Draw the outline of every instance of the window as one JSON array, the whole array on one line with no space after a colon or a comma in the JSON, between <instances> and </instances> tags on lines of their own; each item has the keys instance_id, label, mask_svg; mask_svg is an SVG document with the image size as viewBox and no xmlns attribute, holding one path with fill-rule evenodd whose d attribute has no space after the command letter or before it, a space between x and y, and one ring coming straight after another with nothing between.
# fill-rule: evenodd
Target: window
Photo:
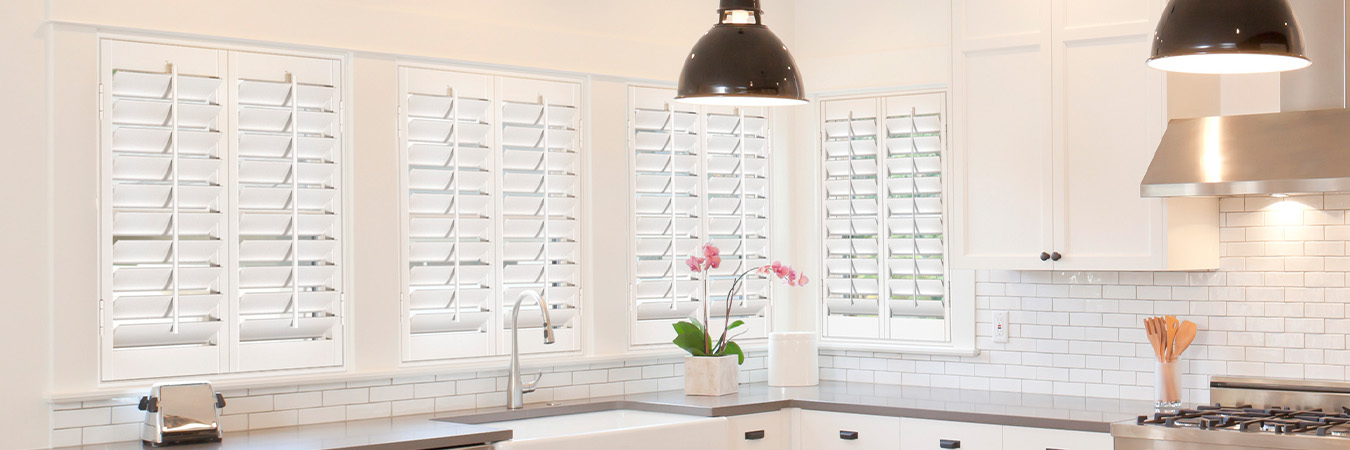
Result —
<instances>
[{"instance_id":1,"label":"window","mask_svg":"<svg viewBox=\"0 0 1350 450\"><path fill-rule=\"evenodd\" d=\"M821 101L824 211L822 223L825 264L823 336L838 339L934 342L952 342L952 314L944 247L943 158L945 150L945 95L940 92L825 99Z\"/></svg>"},{"instance_id":2,"label":"window","mask_svg":"<svg viewBox=\"0 0 1350 450\"><path fill-rule=\"evenodd\" d=\"M674 89L632 86L629 95L632 111L630 141L633 163L635 258L630 292L633 298L631 345L666 344L675 336L671 325L700 311L703 299L708 299L711 318L726 318L726 296L736 274L769 261L770 160L769 121L764 108L697 107L674 102ZM768 331L770 281L753 274L731 300L731 317L746 322L744 339L764 338ZM714 242L722 251L723 265L707 274L692 274L683 262L705 242ZM714 334L719 333L722 320L711 320Z\"/></svg>"},{"instance_id":3,"label":"window","mask_svg":"<svg viewBox=\"0 0 1350 450\"><path fill-rule=\"evenodd\" d=\"M544 320L531 304L520 315L521 350L525 353L580 351L581 301L580 278L580 82L571 80L400 66L400 135L405 174L405 227L404 360L421 361L509 354L511 309L523 290L538 291L548 304L557 342L546 347L538 336Z\"/></svg>"},{"instance_id":4,"label":"window","mask_svg":"<svg viewBox=\"0 0 1350 450\"><path fill-rule=\"evenodd\" d=\"M343 265L341 168L341 60L110 40L103 40L101 57L102 253L102 367L105 380L337 366L342 365Z\"/></svg>"}]
</instances>

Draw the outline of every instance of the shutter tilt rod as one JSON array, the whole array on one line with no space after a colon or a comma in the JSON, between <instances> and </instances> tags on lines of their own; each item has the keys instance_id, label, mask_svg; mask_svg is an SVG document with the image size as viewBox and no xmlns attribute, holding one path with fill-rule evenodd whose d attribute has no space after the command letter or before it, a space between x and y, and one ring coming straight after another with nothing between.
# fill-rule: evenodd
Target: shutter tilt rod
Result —
<instances>
[{"instance_id":1,"label":"shutter tilt rod","mask_svg":"<svg viewBox=\"0 0 1350 450\"><path fill-rule=\"evenodd\" d=\"M542 134L543 150L541 161L543 167L542 188L543 198L542 202L543 212L543 276L544 286L541 290L540 308L545 310L550 307L545 301L549 298L548 289L551 285L550 268L552 262L549 249L551 240L550 227L551 212L550 203L550 172L549 155L550 151L549 134L550 129L549 114L549 104L546 98L541 95L543 130ZM550 324L545 321L545 334L549 333ZM519 332L513 328L513 332Z\"/></svg>"},{"instance_id":2,"label":"shutter tilt rod","mask_svg":"<svg viewBox=\"0 0 1350 450\"><path fill-rule=\"evenodd\" d=\"M179 211L180 207L179 150L178 146L179 122L179 96L178 69L176 65L170 64L171 78L170 83L171 109L170 120L171 132L170 137L171 155L171 179L170 192L172 199L171 229L172 267L172 287L171 310L172 320L170 328L170 334L178 334L180 330L180 300L181 290L180 275L181 270L180 257L180 222Z\"/></svg>"},{"instance_id":3,"label":"shutter tilt rod","mask_svg":"<svg viewBox=\"0 0 1350 450\"><path fill-rule=\"evenodd\" d=\"M454 244L452 250L454 273L453 280L454 286L452 302L454 307L454 312L451 319L456 322L460 321L462 308L461 301L461 289L460 285L461 277L461 258L462 254L461 241L461 219L460 210L461 204L458 200L460 195L460 158L459 137L460 128L458 112L461 106L456 92L452 86L451 91L451 130L452 186L454 207L453 212L453 234Z\"/></svg>"},{"instance_id":4,"label":"shutter tilt rod","mask_svg":"<svg viewBox=\"0 0 1350 450\"><path fill-rule=\"evenodd\" d=\"M291 151L292 170L291 175L291 195L292 203L291 220L292 228L291 232L292 250L292 320L289 328L298 329L300 317L300 252L300 226L299 222L300 214L299 178L300 174L299 145L299 101L298 83L294 74L287 73L291 86Z\"/></svg>"},{"instance_id":5,"label":"shutter tilt rod","mask_svg":"<svg viewBox=\"0 0 1350 450\"><path fill-rule=\"evenodd\" d=\"M676 182L676 140L675 111L668 101L665 105L668 113L668 121L670 125L670 138L668 142L670 159L669 163L670 183L670 203L669 207L671 223L670 222L671 242L670 252L671 256L671 267L670 272L672 281L670 311L678 310L678 264L680 256L678 252L678 234L676 204L677 197Z\"/></svg>"},{"instance_id":6,"label":"shutter tilt rod","mask_svg":"<svg viewBox=\"0 0 1350 450\"><path fill-rule=\"evenodd\" d=\"M913 257L912 274L914 285L912 298L914 306L918 308L918 297L920 293L919 276L919 267L920 253L917 243L920 229L918 223L919 216L918 199L919 195L917 157L918 153L917 140L918 135L917 124L917 107L911 107L911 133L910 137L912 150L910 159L912 170L911 178L912 192L911 197L912 231L911 240L914 253Z\"/></svg>"},{"instance_id":7,"label":"shutter tilt rod","mask_svg":"<svg viewBox=\"0 0 1350 450\"><path fill-rule=\"evenodd\" d=\"M748 187L749 176L747 164L747 151L744 113L740 108L736 108L738 118L740 162L739 160L741 175L740 186L741 192L740 205L740 232L741 270L748 270L749 254L748 241L749 225L747 217L747 212L749 196ZM740 300L740 306L745 308L749 295L748 281ZM731 297L726 300L731 303Z\"/></svg>"}]
</instances>

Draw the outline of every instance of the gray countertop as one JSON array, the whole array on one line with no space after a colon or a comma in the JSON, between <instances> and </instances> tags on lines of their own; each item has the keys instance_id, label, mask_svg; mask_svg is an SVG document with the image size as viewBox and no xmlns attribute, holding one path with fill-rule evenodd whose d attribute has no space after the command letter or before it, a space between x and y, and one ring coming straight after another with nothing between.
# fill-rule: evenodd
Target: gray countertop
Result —
<instances>
[{"instance_id":1,"label":"gray countertop","mask_svg":"<svg viewBox=\"0 0 1350 450\"><path fill-rule=\"evenodd\" d=\"M815 387L775 388L761 383L742 385L738 394L719 397L686 397L680 390L571 401L554 404L530 404L519 410L496 408L455 411L437 414L435 420L474 424L537 417L614 409L630 409L704 416L725 416L773 411L792 407L805 409L864 414L1109 433L1111 423L1130 420L1153 411L1153 402L1082 397L883 385L865 383L824 382Z\"/></svg>"},{"instance_id":2,"label":"gray countertop","mask_svg":"<svg viewBox=\"0 0 1350 450\"><path fill-rule=\"evenodd\" d=\"M454 411L444 413L255 430L226 433L223 443L173 447L184 450L285 449L352 449L397 450L430 449L492 442L511 438L511 431L477 425L490 422L615 409L630 409L704 416L725 416L774 411L791 407L815 410L1108 433L1112 422L1129 420L1153 410L1152 402L1079 397L822 381L820 387L774 388L761 383L741 385L739 394L717 397L688 397L681 390L530 405L521 410L508 410L500 407ZM140 442L133 442L75 447L88 450L140 450Z\"/></svg>"},{"instance_id":3,"label":"gray countertop","mask_svg":"<svg viewBox=\"0 0 1350 450\"><path fill-rule=\"evenodd\" d=\"M430 420L432 415L410 415L397 417L242 431L224 433L223 442L165 447L177 450L254 450L263 449L326 450L349 449L376 450L419 450L472 445L511 439L512 431L482 426ZM145 448L139 440L68 448L87 450L138 450Z\"/></svg>"}]
</instances>

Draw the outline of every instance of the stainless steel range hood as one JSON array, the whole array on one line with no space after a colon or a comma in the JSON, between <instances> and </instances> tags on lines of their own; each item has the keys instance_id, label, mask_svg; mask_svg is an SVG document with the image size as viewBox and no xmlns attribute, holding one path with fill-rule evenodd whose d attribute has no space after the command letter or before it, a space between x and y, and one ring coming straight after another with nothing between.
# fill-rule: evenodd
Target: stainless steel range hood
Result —
<instances>
[{"instance_id":1,"label":"stainless steel range hood","mask_svg":"<svg viewBox=\"0 0 1350 450\"><path fill-rule=\"evenodd\" d=\"M1350 108L1171 120L1141 184L1141 197L1218 196L1331 192L1350 192Z\"/></svg>"}]
</instances>

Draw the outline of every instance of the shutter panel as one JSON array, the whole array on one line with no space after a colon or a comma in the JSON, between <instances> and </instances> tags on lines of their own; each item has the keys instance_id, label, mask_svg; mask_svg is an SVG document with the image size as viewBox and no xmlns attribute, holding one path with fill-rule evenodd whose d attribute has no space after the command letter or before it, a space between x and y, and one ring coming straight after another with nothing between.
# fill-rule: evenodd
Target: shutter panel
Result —
<instances>
[{"instance_id":1,"label":"shutter panel","mask_svg":"<svg viewBox=\"0 0 1350 450\"><path fill-rule=\"evenodd\" d=\"M102 149L103 317L103 378L113 380L167 376L212 374L221 371L226 356L222 344L228 341L229 330L224 326L227 309L225 301L228 223L223 212L226 205L226 151L221 130L228 118L223 114L225 54L214 50L106 40L102 42Z\"/></svg>"},{"instance_id":2,"label":"shutter panel","mask_svg":"<svg viewBox=\"0 0 1350 450\"><path fill-rule=\"evenodd\" d=\"M633 86L630 90L634 182L635 260L632 294L634 303L632 344L666 344L675 336L670 324L701 313L701 301L709 299L710 330L720 335L727 306L727 294L737 273L769 262L769 123L765 109L701 108L674 102L674 89ZM771 280L750 274L731 302L731 320L744 320L742 340L766 337ZM714 242L722 251L723 265L707 274L692 274L683 261L698 251L703 242ZM707 276L707 292L703 292L703 276Z\"/></svg>"},{"instance_id":3,"label":"shutter panel","mask_svg":"<svg viewBox=\"0 0 1350 450\"><path fill-rule=\"evenodd\" d=\"M769 142L767 110L762 108L705 107L703 118L705 142L704 162L706 186L704 209L706 217L707 238L719 247L723 261L719 268L709 270L707 286L710 311L710 333L720 336L729 305L731 320L744 320L742 340L767 337L767 311L772 282L760 274L748 274L732 298L727 297L737 275L749 269L769 263L768 239L769 225Z\"/></svg>"},{"instance_id":4,"label":"shutter panel","mask_svg":"<svg viewBox=\"0 0 1350 450\"><path fill-rule=\"evenodd\" d=\"M703 298L701 276L690 271L683 261L698 249L704 241L702 205L702 154L698 112L694 106L673 102L674 90L660 88L632 87L629 92L633 110L631 145L633 149L635 237L634 321L633 344L668 343L674 336L671 324L698 311L699 301Z\"/></svg>"},{"instance_id":5,"label":"shutter panel","mask_svg":"<svg viewBox=\"0 0 1350 450\"><path fill-rule=\"evenodd\" d=\"M942 159L945 101L943 93L890 96L884 99L886 140L885 164L886 216L885 222L889 293L890 339L947 341L945 268L944 259Z\"/></svg>"},{"instance_id":6,"label":"shutter panel","mask_svg":"<svg viewBox=\"0 0 1350 450\"><path fill-rule=\"evenodd\" d=\"M238 335L236 370L246 371L341 365L342 266L341 211L340 75L340 64L335 60L231 51L231 85L235 88L236 190L238 229L236 287Z\"/></svg>"},{"instance_id":7,"label":"shutter panel","mask_svg":"<svg viewBox=\"0 0 1350 450\"><path fill-rule=\"evenodd\" d=\"M877 127L878 117L876 99L822 101L822 128L824 164L825 259L824 299L825 335L833 337L876 338L881 336L881 323L877 318L881 315L880 252L880 232L879 163Z\"/></svg>"},{"instance_id":8,"label":"shutter panel","mask_svg":"<svg viewBox=\"0 0 1350 450\"><path fill-rule=\"evenodd\" d=\"M822 147L825 202L824 249L826 271L824 317L825 336L836 338L860 338L920 341L947 341L946 282L942 165L945 96L941 92L833 100L822 101Z\"/></svg>"},{"instance_id":9,"label":"shutter panel","mask_svg":"<svg viewBox=\"0 0 1350 450\"><path fill-rule=\"evenodd\" d=\"M495 269L494 206L494 164L491 98L493 94L492 76L447 71L404 67L400 68L402 92L400 98L402 146L406 163L407 259L405 360L423 360L492 355L495 301L493 294Z\"/></svg>"},{"instance_id":10,"label":"shutter panel","mask_svg":"<svg viewBox=\"0 0 1350 450\"><path fill-rule=\"evenodd\" d=\"M580 161L578 157L581 146L579 109L580 89L577 83L501 76L497 78L501 157L500 184L501 269L502 339L498 346L501 352L509 352L509 332L520 332L521 351L529 353L579 350L580 264ZM538 290L548 304L557 340L554 345L545 346L538 331L542 324L542 317L532 305L519 315L520 330L510 330L511 307L524 290Z\"/></svg>"}]
</instances>

